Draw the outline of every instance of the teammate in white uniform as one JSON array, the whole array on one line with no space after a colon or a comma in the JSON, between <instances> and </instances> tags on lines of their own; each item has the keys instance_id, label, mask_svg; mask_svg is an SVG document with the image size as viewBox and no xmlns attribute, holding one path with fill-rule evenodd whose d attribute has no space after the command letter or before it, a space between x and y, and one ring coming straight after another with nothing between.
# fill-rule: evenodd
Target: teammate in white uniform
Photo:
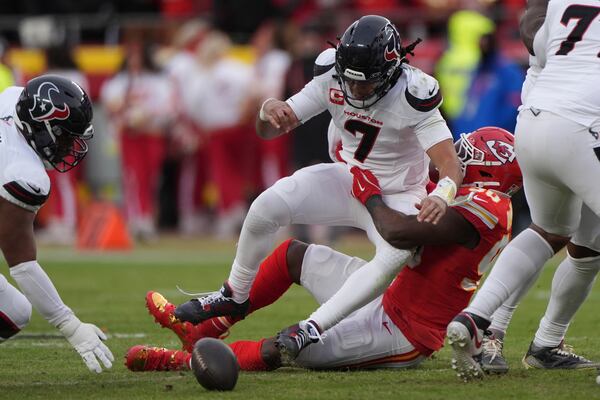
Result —
<instances>
[{"instance_id":1,"label":"teammate in white uniform","mask_svg":"<svg viewBox=\"0 0 600 400\"><path fill-rule=\"evenodd\" d=\"M594 82L600 81L600 73L597 66L600 49L600 8L596 2L588 0L579 2L555 0L548 3L546 17L539 31L523 37L535 38L528 46L535 56L523 94L524 103L518 118L515 149L523 172L525 193L532 213L532 225L513 240L501 255L496 266L469 307L455 318L448 328L448 337L453 347L459 375L467 380L480 375L479 365L473 357L481 352L481 337L490 324L491 316L511 295L518 300L536 278L544 264L573 237L567 260L558 268L553 284L553 296L546 315L524 360L529 367L550 368L571 368L594 367L593 363L563 349L560 343L572 316L586 296L600 265L600 223L600 189L596 183L600 177L600 99L595 92ZM570 298L569 287L580 292Z\"/></svg>"},{"instance_id":2,"label":"teammate in white uniform","mask_svg":"<svg viewBox=\"0 0 600 400\"><path fill-rule=\"evenodd\" d=\"M338 292L300 325L301 329L308 329L313 339L352 312L381 294L413 252L394 248L379 235L366 209L351 196L352 180L351 167L355 166L372 171L380 182L384 200L390 207L409 215L418 214L418 220L436 224L453 198L462 178L459 163L448 127L437 109L442 100L437 81L424 73L403 63L414 46L402 49L397 29L384 17L366 16L350 25L335 49L326 50L316 59L314 79L301 91L285 102L273 99L264 102L257 123L258 134L264 138L272 138L288 132L296 126L325 110L331 113L333 120L329 133L342 139L341 162L317 165L301 169L291 176L280 180L255 200L244 223L231 273L221 291L180 305L174 313L180 320L196 323L218 315L244 315L248 308L248 294L260 262L273 246L275 233L279 227L290 224L316 224L354 226L363 229L377 248L374 259L351 275ZM441 181L431 195L426 196L425 185L428 181L428 163L430 158L440 172Z\"/></svg>"},{"instance_id":3,"label":"teammate in white uniform","mask_svg":"<svg viewBox=\"0 0 600 400\"><path fill-rule=\"evenodd\" d=\"M36 247L33 232L33 223L37 212L47 199L50 191L50 181L44 168L53 168L63 173L76 166L89 150L86 141L92 137L92 105L86 93L76 83L56 75L45 75L28 81L25 87L9 87L0 94L0 248L10 268L10 274L17 283L21 291L13 286L0 273L0 343L14 335L26 326L30 319L32 306L45 318L60 331L81 356L89 369L98 373L102 371L101 361L105 368L110 368L115 358L101 340L106 340L105 334L95 325L81 322L62 301L53 284L36 260Z\"/></svg>"}]
</instances>

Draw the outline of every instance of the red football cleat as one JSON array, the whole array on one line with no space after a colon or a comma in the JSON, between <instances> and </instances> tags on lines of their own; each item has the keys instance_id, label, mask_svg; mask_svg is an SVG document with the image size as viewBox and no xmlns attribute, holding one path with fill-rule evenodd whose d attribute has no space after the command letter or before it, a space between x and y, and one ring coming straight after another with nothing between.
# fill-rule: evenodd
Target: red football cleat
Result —
<instances>
[{"instance_id":1,"label":"red football cleat","mask_svg":"<svg viewBox=\"0 0 600 400\"><path fill-rule=\"evenodd\" d=\"M168 302L166 298L157 292L149 291L146 296L146 306L156 322L164 328L170 329L178 336L182 343L184 350L191 352L195 343L202 338L207 337L222 339L229 335L228 329L232 324L224 317L214 318L203 322L197 325L187 322L181 321L175 317L174 312L176 306Z\"/></svg>"},{"instance_id":2,"label":"red football cleat","mask_svg":"<svg viewBox=\"0 0 600 400\"><path fill-rule=\"evenodd\" d=\"M171 371L186 370L190 369L190 360L191 354L185 351L177 350L169 350L165 348L152 347L141 345L137 345L130 348L127 353L125 364L128 369L135 372L152 371Z\"/></svg>"}]
</instances>

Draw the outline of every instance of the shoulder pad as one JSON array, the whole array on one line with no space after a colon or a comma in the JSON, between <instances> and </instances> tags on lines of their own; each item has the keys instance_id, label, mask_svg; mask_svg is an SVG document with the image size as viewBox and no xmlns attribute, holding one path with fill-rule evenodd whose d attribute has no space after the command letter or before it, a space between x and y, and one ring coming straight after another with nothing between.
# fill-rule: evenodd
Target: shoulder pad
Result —
<instances>
[{"instance_id":1,"label":"shoulder pad","mask_svg":"<svg viewBox=\"0 0 600 400\"><path fill-rule=\"evenodd\" d=\"M416 110L422 112L429 112L439 107L443 100L439 85L436 79L418 69L411 67L404 69L408 76L407 81L407 86L405 92L406 99L410 106Z\"/></svg>"},{"instance_id":2,"label":"shoulder pad","mask_svg":"<svg viewBox=\"0 0 600 400\"><path fill-rule=\"evenodd\" d=\"M330 70L335 66L335 58L336 50L332 48L329 48L319 54L315 61L313 71L313 78L324 74Z\"/></svg>"}]
</instances>

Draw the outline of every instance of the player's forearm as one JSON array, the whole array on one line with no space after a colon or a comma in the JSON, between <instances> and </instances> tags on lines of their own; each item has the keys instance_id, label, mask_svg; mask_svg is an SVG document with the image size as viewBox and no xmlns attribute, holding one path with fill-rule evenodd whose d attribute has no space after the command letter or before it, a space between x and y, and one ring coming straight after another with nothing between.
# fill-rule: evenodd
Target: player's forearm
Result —
<instances>
[{"instance_id":1,"label":"player's forearm","mask_svg":"<svg viewBox=\"0 0 600 400\"><path fill-rule=\"evenodd\" d=\"M65 305L49 277L37 262L34 260L18 264L10 269L10 274L16 282L23 293L38 312L52 325L59 327L73 316L73 313L69 307Z\"/></svg>"},{"instance_id":2,"label":"player's forearm","mask_svg":"<svg viewBox=\"0 0 600 400\"><path fill-rule=\"evenodd\" d=\"M459 158L453 157L449 157L439 164L441 165L436 165L438 169L439 173L439 178L440 182L443 178L447 177L455 183L457 188L461 185L463 177L458 159Z\"/></svg>"},{"instance_id":3,"label":"player's forearm","mask_svg":"<svg viewBox=\"0 0 600 400\"><path fill-rule=\"evenodd\" d=\"M256 131L258 136L263 139L272 139L281 136L287 132L282 129L273 127L271 123L267 121L263 121L258 116L256 119Z\"/></svg>"},{"instance_id":4,"label":"player's forearm","mask_svg":"<svg viewBox=\"0 0 600 400\"><path fill-rule=\"evenodd\" d=\"M411 217L398 211L392 209L385 204L381 196L377 195L368 199L365 205L371 216L380 235L390 244L395 248L404 249L410 249L418 245L415 241L411 234L409 226Z\"/></svg>"}]
</instances>

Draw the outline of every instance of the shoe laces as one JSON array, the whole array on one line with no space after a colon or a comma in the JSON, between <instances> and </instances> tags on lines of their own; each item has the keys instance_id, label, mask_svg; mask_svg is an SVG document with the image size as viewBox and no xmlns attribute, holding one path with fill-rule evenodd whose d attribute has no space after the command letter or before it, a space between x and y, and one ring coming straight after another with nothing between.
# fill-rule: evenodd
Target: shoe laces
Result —
<instances>
[{"instance_id":1,"label":"shoe laces","mask_svg":"<svg viewBox=\"0 0 600 400\"><path fill-rule=\"evenodd\" d=\"M484 335L482 345L484 353L490 357L490 362L494 360L497 356L502 356L503 344L503 340L499 339L494 336Z\"/></svg>"},{"instance_id":2,"label":"shoe laces","mask_svg":"<svg viewBox=\"0 0 600 400\"><path fill-rule=\"evenodd\" d=\"M189 292L183 289L178 285L176 285L177 290L181 293L187 296L194 297L202 298L203 297L209 296L216 293L220 293L220 291L200 292L194 293L196 292Z\"/></svg>"},{"instance_id":3,"label":"shoe laces","mask_svg":"<svg viewBox=\"0 0 600 400\"><path fill-rule=\"evenodd\" d=\"M554 353L561 356L574 358L580 361L585 362L591 362L591 361L582 356L579 355L574 352L574 347L571 345L563 343L562 343L558 346L550 351Z\"/></svg>"},{"instance_id":4,"label":"shoe laces","mask_svg":"<svg viewBox=\"0 0 600 400\"><path fill-rule=\"evenodd\" d=\"M321 334L319 330L314 322L309 320L310 321L303 321L299 323L301 330L306 333L308 339L313 343L319 342L323 344L323 339L326 338L326 334Z\"/></svg>"},{"instance_id":5,"label":"shoe laces","mask_svg":"<svg viewBox=\"0 0 600 400\"><path fill-rule=\"evenodd\" d=\"M200 304L203 306L215 303L226 298L221 291L201 292L197 293L193 293L185 291L176 284L176 287L181 293L189 296L196 297Z\"/></svg>"}]
</instances>

